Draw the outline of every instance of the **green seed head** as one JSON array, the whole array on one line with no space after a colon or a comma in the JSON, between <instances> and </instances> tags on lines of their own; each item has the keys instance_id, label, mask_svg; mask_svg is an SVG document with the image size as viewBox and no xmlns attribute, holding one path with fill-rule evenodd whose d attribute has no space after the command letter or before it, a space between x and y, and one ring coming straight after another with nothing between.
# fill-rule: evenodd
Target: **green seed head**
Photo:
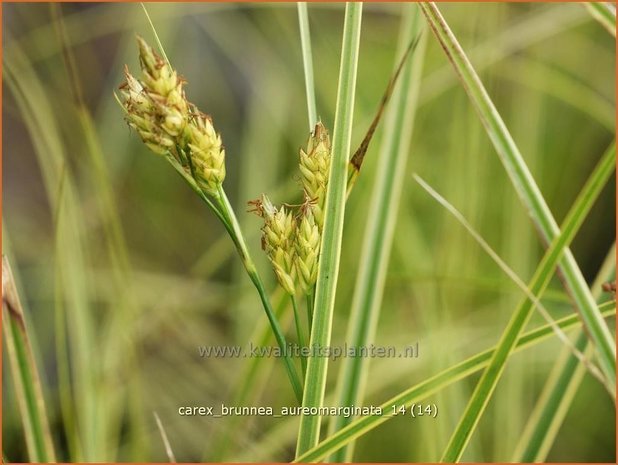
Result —
<instances>
[{"instance_id":1,"label":"green seed head","mask_svg":"<svg viewBox=\"0 0 618 465\"><path fill-rule=\"evenodd\" d=\"M306 150L300 149L300 155L299 166L301 173L302 186L306 195L311 201L311 207L317 227L321 230L323 223L323 210L325 199L329 173L331 154L331 144L328 132L322 123L318 121L314 131L308 141Z\"/></svg>"},{"instance_id":2,"label":"green seed head","mask_svg":"<svg viewBox=\"0 0 618 465\"><path fill-rule=\"evenodd\" d=\"M125 70L126 81L121 87L121 94L126 111L129 125L135 129L149 148L159 154L170 154L178 159L175 149L178 137L182 135L188 121L188 104L183 91L183 82L164 60L156 54L152 48L142 38L137 37L142 71L141 79L137 79Z\"/></svg>"},{"instance_id":3,"label":"green seed head","mask_svg":"<svg viewBox=\"0 0 618 465\"><path fill-rule=\"evenodd\" d=\"M201 189L210 194L216 193L219 186L223 183L226 174L225 165L225 152L223 148L220 136L216 133L209 116L198 112L188 123L186 138L187 138L191 162L193 167L193 173L197 182Z\"/></svg>"},{"instance_id":4,"label":"green seed head","mask_svg":"<svg viewBox=\"0 0 618 465\"><path fill-rule=\"evenodd\" d=\"M210 118L187 100L183 88L184 82L177 74L141 37L137 37L142 74L139 80L125 70L126 81L121 87L122 104L125 108L129 125L138 132L145 144L155 153L173 157L187 173L194 177L197 184L206 194L215 195L225 178L225 154L220 137L216 132Z\"/></svg>"},{"instance_id":5,"label":"green seed head","mask_svg":"<svg viewBox=\"0 0 618 465\"><path fill-rule=\"evenodd\" d=\"M305 294L311 290L317 279L318 261L321 237L320 232L308 203L301 210L301 216L296 237L296 265L298 280L301 289Z\"/></svg>"},{"instance_id":6,"label":"green seed head","mask_svg":"<svg viewBox=\"0 0 618 465\"><path fill-rule=\"evenodd\" d=\"M261 199L251 202L255 207L255 211L264 218L264 223L262 241L262 246L270 260L278 280L285 291L291 295L295 294L296 269L295 262L295 254L296 220L293 214L284 207L276 208L270 201L266 195L262 195Z\"/></svg>"},{"instance_id":7,"label":"green seed head","mask_svg":"<svg viewBox=\"0 0 618 465\"><path fill-rule=\"evenodd\" d=\"M147 91L140 82L129 73L128 69L125 70L126 81L121 88L121 95L123 99L123 104L126 110L126 118L129 126L136 130L146 145L155 153L165 155L175 146L175 141L174 136L163 130L159 123L160 118L157 107L149 96Z\"/></svg>"},{"instance_id":8,"label":"green seed head","mask_svg":"<svg viewBox=\"0 0 618 465\"><path fill-rule=\"evenodd\" d=\"M143 38L137 36L140 63L142 71L142 77L145 87L159 95L167 98L169 94L173 94L182 84L176 72L155 52L151 46L147 44ZM178 97L172 96L172 100ZM177 100L171 103L178 103Z\"/></svg>"}]
</instances>

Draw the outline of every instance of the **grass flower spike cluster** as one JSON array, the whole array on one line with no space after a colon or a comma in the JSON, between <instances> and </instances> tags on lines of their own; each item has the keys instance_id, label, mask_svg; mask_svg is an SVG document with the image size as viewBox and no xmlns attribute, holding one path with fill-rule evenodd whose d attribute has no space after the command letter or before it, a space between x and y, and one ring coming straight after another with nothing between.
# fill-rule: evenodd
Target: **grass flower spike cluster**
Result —
<instances>
[{"instance_id":1,"label":"grass flower spike cluster","mask_svg":"<svg viewBox=\"0 0 618 465\"><path fill-rule=\"evenodd\" d=\"M300 153L299 167L301 174L302 186L304 190L305 196L310 206L310 210L321 233L323 225L324 215L323 211L329 174L331 153L331 147L330 138L328 132L321 122L318 122L313 133L309 139L306 151L301 148Z\"/></svg>"},{"instance_id":2,"label":"grass flower spike cluster","mask_svg":"<svg viewBox=\"0 0 618 465\"><path fill-rule=\"evenodd\" d=\"M324 213L324 209L330 165L331 149L328 132L322 123L318 122L308 141L306 150L300 149L299 164L304 201L295 207L295 212L287 205L276 208L265 194L259 199L248 202L253 207L250 211L256 213L264 219L264 225L262 229L262 247L269 259L281 287L289 294L293 309L298 343L305 348L307 338L311 333L313 318L314 290L317 279ZM299 290L306 297L307 331L303 330L300 320L296 295ZM303 374L306 374L307 360L303 355L301 362Z\"/></svg>"},{"instance_id":3,"label":"grass flower spike cluster","mask_svg":"<svg viewBox=\"0 0 618 465\"><path fill-rule=\"evenodd\" d=\"M142 72L141 79L137 79L126 69L126 82L120 87L127 120L130 126L137 131L145 144L155 153L171 157L191 176L205 193L215 196L219 187L225 178L225 154L220 137L216 132L209 117L187 100L183 88L184 82L178 75L142 38L138 37L139 55Z\"/></svg>"},{"instance_id":4,"label":"grass flower spike cluster","mask_svg":"<svg viewBox=\"0 0 618 465\"><path fill-rule=\"evenodd\" d=\"M198 113L192 117L187 128L187 144L191 155L189 158L192 174L201 189L207 193L211 194L215 194L225 179L225 152L222 146L221 138L215 131L209 116L202 113Z\"/></svg>"},{"instance_id":5,"label":"grass flower spike cluster","mask_svg":"<svg viewBox=\"0 0 618 465\"><path fill-rule=\"evenodd\" d=\"M127 122L140 136L145 144L154 152L165 157L200 196L222 222L235 245L246 271L257 291L278 344L282 351L287 345L286 340L276 317L260 276L251 258L240 226L223 187L226 172L225 165L225 153L220 136L215 130L210 117L199 110L197 106L187 100L183 89L184 81L165 59L161 57L142 38L138 37L139 57L142 73L140 79L135 78L126 67L125 74L126 80L120 87L122 97L119 101L125 110ZM295 219L283 209L277 210L265 199L263 212L268 224L269 255L276 266L277 274L284 288L290 293L294 294L293 236L295 232ZM302 399L302 386L291 356L284 354L283 362L298 402Z\"/></svg>"},{"instance_id":6,"label":"grass flower spike cluster","mask_svg":"<svg viewBox=\"0 0 618 465\"><path fill-rule=\"evenodd\" d=\"M265 194L261 199L252 203L256 206L255 211L264 218L265 223L263 229L262 246L267 254L276 274L280 284L288 294L295 295L295 277L296 273L294 244L296 235L296 220L293 214L284 207L276 208L271 202Z\"/></svg>"},{"instance_id":7,"label":"grass flower spike cluster","mask_svg":"<svg viewBox=\"0 0 618 465\"><path fill-rule=\"evenodd\" d=\"M281 286L291 295L295 295L297 288L305 295L311 296L317 279L318 262L324 216L324 207L330 166L331 150L330 138L327 130L322 123L318 122L308 141L306 150L300 148L299 166L304 199L303 203L299 206L295 215L283 206L278 209L274 207L266 195L260 199L248 202L255 207L253 211L264 218L265 224L263 228L262 247L268 255ZM308 305L312 305L309 298Z\"/></svg>"}]
</instances>

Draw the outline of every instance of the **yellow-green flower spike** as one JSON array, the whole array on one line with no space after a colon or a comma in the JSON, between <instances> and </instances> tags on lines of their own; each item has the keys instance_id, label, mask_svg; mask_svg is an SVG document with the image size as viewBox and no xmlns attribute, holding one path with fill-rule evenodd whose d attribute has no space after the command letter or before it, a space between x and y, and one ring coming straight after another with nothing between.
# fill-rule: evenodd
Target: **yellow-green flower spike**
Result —
<instances>
[{"instance_id":1,"label":"yellow-green flower spike","mask_svg":"<svg viewBox=\"0 0 618 465\"><path fill-rule=\"evenodd\" d=\"M315 221L320 231L323 225L323 211L329 174L331 154L331 143L327 130L321 122L317 122L314 131L308 141L306 150L300 149L300 155L299 166L301 173L302 186L307 196L311 201L311 209L313 213Z\"/></svg>"},{"instance_id":2,"label":"yellow-green flower spike","mask_svg":"<svg viewBox=\"0 0 618 465\"><path fill-rule=\"evenodd\" d=\"M143 141L153 152L174 158L187 173L194 177L197 184L204 193L215 196L225 177L225 154L220 137L216 132L210 118L187 100L183 88L184 82L178 75L141 37L137 37L140 64L142 72L140 80L125 70L126 81L121 87L122 104L126 111L126 118L130 126L137 131Z\"/></svg>"},{"instance_id":3,"label":"yellow-green flower spike","mask_svg":"<svg viewBox=\"0 0 618 465\"><path fill-rule=\"evenodd\" d=\"M191 118L187 127L187 137L190 157L193 168L193 174L196 181L202 190L213 195L217 192L218 188L223 182L226 174L225 165L225 152L223 148L220 136L216 133L209 116L200 113Z\"/></svg>"},{"instance_id":4,"label":"yellow-green flower spike","mask_svg":"<svg viewBox=\"0 0 618 465\"><path fill-rule=\"evenodd\" d=\"M284 207L276 208L270 201L266 195L262 195L261 199L251 202L255 207L254 211L264 218L264 223L262 241L262 246L266 253L273 267L279 283L288 294L293 295L296 293L295 285L296 281L295 250L294 246L296 233L296 220L293 214Z\"/></svg>"},{"instance_id":5,"label":"yellow-green flower spike","mask_svg":"<svg viewBox=\"0 0 618 465\"><path fill-rule=\"evenodd\" d=\"M299 286L302 292L306 294L310 292L317 279L318 261L321 239L320 231L315 221L313 213L309 203L306 203L301 210L301 216L296 236L296 267Z\"/></svg>"},{"instance_id":6,"label":"yellow-green flower spike","mask_svg":"<svg viewBox=\"0 0 618 465\"><path fill-rule=\"evenodd\" d=\"M159 154L170 154L178 159L175 147L177 142L176 138L182 135L188 120L188 103L183 92L183 82L164 60L141 38L137 37L142 74L141 79L137 79L129 73L128 68L125 72L126 81L121 87L121 93L129 125L135 129L150 149Z\"/></svg>"},{"instance_id":7,"label":"yellow-green flower spike","mask_svg":"<svg viewBox=\"0 0 618 465\"><path fill-rule=\"evenodd\" d=\"M129 126L136 130L146 145L154 152L158 154L165 155L175 148L175 137L164 131L163 131L158 122L159 119L156 107L140 82L129 73L128 68L125 71L126 82L121 87L121 94L126 112L126 118Z\"/></svg>"}]
</instances>

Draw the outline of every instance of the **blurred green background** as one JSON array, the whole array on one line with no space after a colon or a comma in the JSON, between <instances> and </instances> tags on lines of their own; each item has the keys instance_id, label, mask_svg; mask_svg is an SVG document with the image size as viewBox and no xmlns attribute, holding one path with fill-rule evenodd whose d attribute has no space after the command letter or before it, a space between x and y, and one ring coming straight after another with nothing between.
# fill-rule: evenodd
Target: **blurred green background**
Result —
<instances>
[{"instance_id":1,"label":"blurred green background","mask_svg":"<svg viewBox=\"0 0 618 465\"><path fill-rule=\"evenodd\" d=\"M152 32L140 4L3 4L3 250L13 262L32 332L60 461L167 461L152 412L159 414L178 460L291 460L299 419L179 417L178 406L229 404L245 388L247 405L294 405L294 399L280 362L263 359L255 382L243 385L247 359L201 359L198 345L244 344L269 330L264 313L221 225L163 159L149 152L127 126L113 94L122 81L124 65L137 72L136 32L154 44ZM420 341L419 359L373 359L366 403L378 403L450 365L495 344L522 294L482 251L467 233L411 179L416 172L452 202L525 281L531 277L543 249L478 119L437 42L429 36L418 109L376 343L401 346ZM615 41L580 4L443 4L439 6L470 57L523 154L557 220L561 221L598 159L615 136ZM267 192L278 203L298 200L297 153L309 135L296 4L159 4L146 6L173 65L188 82L187 97L212 117L226 147L228 176L225 182L261 271L278 301L274 277L259 245L260 218L244 213L247 201ZM553 338L514 356L463 459L508 461L562 344ZM357 461L437 461L476 382L476 375L430 398L441 409L437 419L394 419L357 441ZM364 6L353 142L354 149L361 142L392 72L402 6L384 3ZM615 406L598 382L586 376L548 457L548 461L613 461L615 456ZM379 128L348 204L332 344L343 344L370 195L382 132ZM318 112L325 125L332 130L343 21L343 4L309 5ZM592 281L615 239L615 182L613 178L571 247L588 281ZM3 373L3 452L10 461L27 461L7 360ZM557 279L546 294L545 303L556 319L573 311ZM339 362L330 364L328 390L334 388ZM536 314L530 327L543 321Z\"/></svg>"}]
</instances>

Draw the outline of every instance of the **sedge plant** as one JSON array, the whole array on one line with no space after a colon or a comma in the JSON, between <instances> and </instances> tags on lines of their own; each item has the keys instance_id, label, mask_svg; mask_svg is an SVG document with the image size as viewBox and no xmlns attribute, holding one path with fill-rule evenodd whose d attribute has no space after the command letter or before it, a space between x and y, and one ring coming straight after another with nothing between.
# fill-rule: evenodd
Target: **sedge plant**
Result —
<instances>
[{"instance_id":1,"label":"sedge plant","mask_svg":"<svg viewBox=\"0 0 618 465\"><path fill-rule=\"evenodd\" d=\"M206 204L222 223L233 242L249 277L257 290L278 345L282 353L286 371L297 399L302 400L302 385L295 366L287 348L286 338L274 313L263 282L251 257L234 211L223 187L225 176L225 152L220 135L216 132L211 118L187 100L184 90L185 82L166 60L161 57L142 38L138 37L141 78L134 77L127 68L125 72L126 81L120 87L120 101L124 109L129 126L136 131L149 149L167 160Z\"/></svg>"},{"instance_id":2,"label":"sedge plant","mask_svg":"<svg viewBox=\"0 0 618 465\"><path fill-rule=\"evenodd\" d=\"M347 5L341 57L329 50L340 32L319 19L335 9L299 3L280 7L298 14L298 27L271 28L267 14L236 14L234 5L152 7L152 19L160 23L163 42L184 32L176 19L194 14L197 27L247 82L246 128L237 136L243 153L257 146L269 149L241 163L241 172L249 173L284 154L290 159L268 170L268 179L239 179L241 208L228 201L231 139L185 95L186 82L172 66L155 31L154 49L138 38L141 72L127 73L118 97L130 126L154 154L170 163L227 231L191 261L183 277L128 269L140 251L126 246L120 225L128 227L116 203L114 187L130 157L107 157L129 149L112 98L92 111L92 82L72 55L75 46L88 47L91 39L154 22L144 8L127 8L127 21L106 22L100 18L117 17L119 7L104 5L66 16L54 5L51 20L12 38L9 30L4 64L11 118L19 113L34 145L53 220L51 291L34 283L47 259L38 243L20 232L38 217L10 221L3 248L15 266L15 278L25 277L21 301L37 311L44 301L53 301L54 351L35 333L49 321L10 296L6 278L3 309L7 364L7 428L3 462L18 458L21 450L32 461L144 460L154 453L174 463L202 450L204 460L288 460L297 442L297 461L349 461L356 446L361 461L385 450L384 436L399 444L388 451L390 457L438 457L451 427L466 404L468 391L482 375L484 389L475 394L446 456L458 460L485 414L502 416L505 404L484 411L501 373L491 379L483 373L521 362L513 354L542 343L565 346L533 411L521 409L507 432L522 432L519 443L494 431L494 456L512 452L514 461L542 461L562 452L553 444L571 438L561 426L576 395L598 385L579 386L587 370L606 384L612 370L604 320L615 318L613 274L604 273L589 293L579 275L589 262L573 263L568 245L613 168L608 154L574 206L580 209L557 229L531 175L538 166L526 165L476 75L501 78L533 89L533 101L546 94L554 105L571 106L613 134L612 95L604 95L603 85L582 86L578 75L516 53L581 25L602 37L615 33L615 9L605 4L541 7L497 21L484 21L491 33L464 52L433 4L396 6ZM175 422L157 389L138 385L152 373L175 376L193 340L223 338L215 324L200 328L186 311L195 309L202 319L229 299L228 282L208 281L236 252L241 259L234 280L249 277L268 315L253 325L241 310L230 317L236 335L251 330L256 345L278 344L296 399L307 407L370 403L382 406L384 415L346 419L311 415L281 419L272 428L257 418L236 417L209 423L208 442L185 422ZM475 134L472 108L435 97L456 86L459 75L548 251L532 280L507 273L520 289L510 291L498 277L471 274L481 270L474 254L471 265L455 277L461 233L437 208L415 208L426 199L405 168L405 158L414 155L414 168L459 204L457 185L466 187L476 202L460 214L491 235L499 229L482 223L485 192L501 192L499 180L483 183L492 163L465 155L482 147L482 128ZM421 358L415 366L346 358L333 367L325 357L287 356L290 338L304 348L339 340L347 324L346 345L363 346L375 341L404 342L412 333L403 330L402 319L415 331L429 330L428 344L454 332L457 312L441 312L453 303L450 287L473 289L526 295L518 308L499 308L489 294L467 301L457 328L479 335L483 330L468 324L486 310L498 321L508 309L516 315L499 342L491 334L470 340L470 353L460 359ZM244 405L273 400L267 381L277 361L251 356L228 380L229 363L218 373L216 359L197 377L176 380L182 399L198 385L203 403L214 399L205 395L230 382L229 404ZM359 40L361 7L367 12L367 36L376 30L372 12L380 10L379 29L402 20L396 58L420 51L413 61L395 68L404 84L395 88L393 78L373 122L363 119L377 81L364 83L355 98L356 65L381 67L392 60L388 47ZM458 394L439 422L440 434L423 425L422 435L433 440L411 447L398 440L411 432L390 422L391 404L440 403L449 390ZM255 266L246 244L258 243L259 228L241 228L237 216L264 183L269 186L253 205L262 222L262 246L278 288L266 294L268 276ZM437 131L445 141L446 125L431 123L444 101L455 110L453 128L465 130L466 137L447 137L458 149L434 177L425 171L443 154L432 138ZM193 338L167 348L168 371L164 360L136 365L139 350L166 325ZM381 150L367 159L366 172L375 169L375 188L357 174L391 91ZM421 12L453 62L429 70L421 79L423 55L443 53L424 31ZM292 134L302 126L288 112L305 104L299 97L305 84L309 140L299 153L287 149L301 141ZM522 400L544 375L541 369L525 374L502 393L502 398ZM360 147L350 158L350 139L353 115L371 125ZM511 231L503 237L533 265L539 252ZM170 200L166 206L182 229L196 220L184 206ZM284 61L287 55L270 47L270 33L297 50L295 65ZM544 288L556 269L567 272L567 291ZM236 60L249 41L262 66L256 73L250 61ZM152 284L172 281L175 291L161 304ZM537 312L557 316L542 326L526 327L527 318ZM122 42L112 69L119 70L133 51ZM219 86L215 69L203 90L237 91L234 85ZM298 172L274 185L275 175L292 161ZM18 229L18 261L7 250L9 233ZM47 70L63 92L50 92L38 69ZM597 60L610 55L604 44L589 47ZM589 38L587 33L565 38L568 49ZM538 368L549 366L551 350L542 348ZM420 117L410 152L414 114L430 103ZM554 186L549 175L539 186L550 193ZM548 133L546 154L549 161L555 139ZM68 108L67 118L55 118L56 108ZM226 9L226 21L207 13ZM593 138L573 135L573 141L589 144ZM26 441L14 441L12 428L20 431ZM465 104L466 95L455 88L453 95ZM355 184L362 190L345 205ZM245 30L241 40L227 25ZM51 356L56 376L46 376ZM573 331L573 344L564 339L565 331ZM210 46L199 59L209 63ZM243 454L232 454L232 446L242 446ZM576 296L573 314L568 292ZM176 193L172 187L165 192L168 200ZM507 124L514 115L501 113ZM85 155L75 164L72 154ZM187 291L200 288L197 298ZM91 361L100 352L101 364Z\"/></svg>"}]
</instances>

